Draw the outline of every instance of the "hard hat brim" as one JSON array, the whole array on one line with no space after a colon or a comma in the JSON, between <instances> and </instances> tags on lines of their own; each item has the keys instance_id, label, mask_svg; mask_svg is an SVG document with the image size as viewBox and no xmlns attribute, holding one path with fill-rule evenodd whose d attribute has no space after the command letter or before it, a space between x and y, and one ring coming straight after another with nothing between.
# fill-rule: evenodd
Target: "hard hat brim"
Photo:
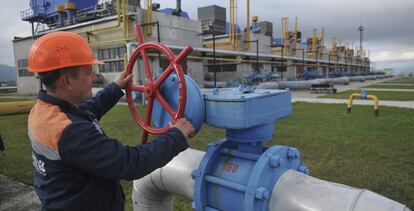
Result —
<instances>
[{"instance_id":1,"label":"hard hat brim","mask_svg":"<svg viewBox=\"0 0 414 211\"><path fill-rule=\"evenodd\" d=\"M71 66L65 65L58 66L48 69L44 69L28 68L30 72L37 73L47 72L52 71L69 67L74 67L78 66L91 65L104 64L104 62L100 60L95 59L91 61L86 63L82 63L70 65Z\"/></svg>"}]
</instances>

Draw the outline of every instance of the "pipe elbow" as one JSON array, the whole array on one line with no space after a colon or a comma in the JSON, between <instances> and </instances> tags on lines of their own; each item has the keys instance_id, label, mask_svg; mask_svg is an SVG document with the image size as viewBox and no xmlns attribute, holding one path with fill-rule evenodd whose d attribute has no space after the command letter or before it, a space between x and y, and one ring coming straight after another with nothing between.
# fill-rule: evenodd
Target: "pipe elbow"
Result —
<instances>
[{"instance_id":1,"label":"pipe elbow","mask_svg":"<svg viewBox=\"0 0 414 211\"><path fill-rule=\"evenodd\" d=\"M193 199L194 181L191 174L197 168L203 157L205 152L189 148L178 155L165 166L154 171L150 174L138 180L135 180L133 184L133 191L132 198L134 207L134 211L174 211L174 194L177 194L189 199Z\"/></svg>"},{"instance_id":2,"label":"pipe elbow","mask_svg":"<svg viewBox=\"0 0 414 211\"><path fill-rule=\"evenodd\" d=\"M148 175L140 179L133 182L133 190L132 196L133 206L135 211L174 211L174 195L158 187L159 183L159 178L161 174L162 168L160 168Z\"/></svg>"}]
</instances>

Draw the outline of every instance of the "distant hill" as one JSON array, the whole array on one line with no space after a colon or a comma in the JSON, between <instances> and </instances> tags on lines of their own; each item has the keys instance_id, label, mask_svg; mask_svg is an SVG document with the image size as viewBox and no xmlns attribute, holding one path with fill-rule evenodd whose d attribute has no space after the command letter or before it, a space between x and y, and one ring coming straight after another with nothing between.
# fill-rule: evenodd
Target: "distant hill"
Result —
<instances>
[{"instance_id":1,"label":"distant hill","mask_svg":"<svg viewBox=\"0 0 414 211\"><path fill-rule=\"evenodd\" d=\"M15 67L2 64L0 64L0 82L5 81L16 81L16 69Z\"/></svg>"}]
</instances>

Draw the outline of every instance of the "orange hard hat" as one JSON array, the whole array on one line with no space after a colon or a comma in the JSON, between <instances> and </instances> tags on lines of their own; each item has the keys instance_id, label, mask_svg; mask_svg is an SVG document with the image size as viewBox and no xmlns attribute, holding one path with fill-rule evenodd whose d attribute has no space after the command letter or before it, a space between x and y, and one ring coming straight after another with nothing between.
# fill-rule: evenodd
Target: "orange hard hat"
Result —
<instances>
[{"instance_id":1,"label":"orange hard hat","mask_svg":"<svg viewBox=\"0 0 414 211\"><path fill-rule=\"evenodd\" d=\"M30 72L39 73L51 71L69 67L98 64L103 64L103 62L95 59L92 50L84 38L77 34L72 32L52 32L41 37L35 41L29 51L28 60L28 68Z\"/></svg>"}]
</instances>

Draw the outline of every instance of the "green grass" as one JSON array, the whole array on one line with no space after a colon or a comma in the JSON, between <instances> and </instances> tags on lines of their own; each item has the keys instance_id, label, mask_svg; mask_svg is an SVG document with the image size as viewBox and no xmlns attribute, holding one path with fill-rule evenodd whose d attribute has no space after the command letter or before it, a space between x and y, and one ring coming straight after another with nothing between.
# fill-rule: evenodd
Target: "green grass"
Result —
<instances>
[{"instance_id":1,"label":"green grass","mask_svg":"<svg viewBox=\"0 0 414 211\"><path fill-rule=\"evenodd\" d=\"M404 78L400 78L386 81L383 83L393 83L408 84L414 84L414 77L408 77Z\"/></svg>"},{"instance_id":2,"label":"green grass","mask_svg":"<svg viewBox=\"0 0 414 211\"><path fill-rule=\"evenodd\" d=\"M267 145L279 144L292 146L300 149L304 164L311 169L311 176L360 188L366 188L414 208L414 163L413 159L414 155L414 110L389 107L380 107L380 117L374 117L369 106L354 105L352 113L347 114L345 105L312 104L307 103L293 103L293 113L289 118L282 120L276 124L277 135ZM16 179L27 184L33 184L30 147L27 138L27 115L15 115L13 116L0 116L0 132L5 140L7 155L0 156L0 173ZM110 137L114 137L129 145L135 145L140 143L141 131L131 117L127 106L116 106L101 122L105 131ZM198 135L190 141L190 146L203 151L208 142L213 142L225 136L225 130L217 129L205 125ZM126 204L127 210L132 210L131 192L132 182L123 182L124 190L128 200ZM191 210L191 202L179 197L176 201L176 210Z\"/></svg>"},{"instance_id":3,"label":"green grass","mask_svg":"<svg viewBox=\"0 0 414 211\"><path fill-rule=\"evenodd\" d=\"M414 92L408 92L388 91L374 91L368 90L370 91L367 91L369 95L375 95L377 96L379 100L385 100L404 101L413 101L414 99ZM347 90L349 91L339 92L334 94L330 94L322 96L319 97L321 98L325 98L344 99L348 99L352 93L360 93L360 90Z\"/></svg>"},{"instance_id":4,"label":"green grass","mask_svg":"<svg viewBox=\"0 0 414 211\"><path fill-rule=\"evenodd\" d=\"M414 89L414 85L388 85L380 83L381 84L377 84L369 85L362 88L372 88L389 89Z\"/></svg>"}]
</instances>

